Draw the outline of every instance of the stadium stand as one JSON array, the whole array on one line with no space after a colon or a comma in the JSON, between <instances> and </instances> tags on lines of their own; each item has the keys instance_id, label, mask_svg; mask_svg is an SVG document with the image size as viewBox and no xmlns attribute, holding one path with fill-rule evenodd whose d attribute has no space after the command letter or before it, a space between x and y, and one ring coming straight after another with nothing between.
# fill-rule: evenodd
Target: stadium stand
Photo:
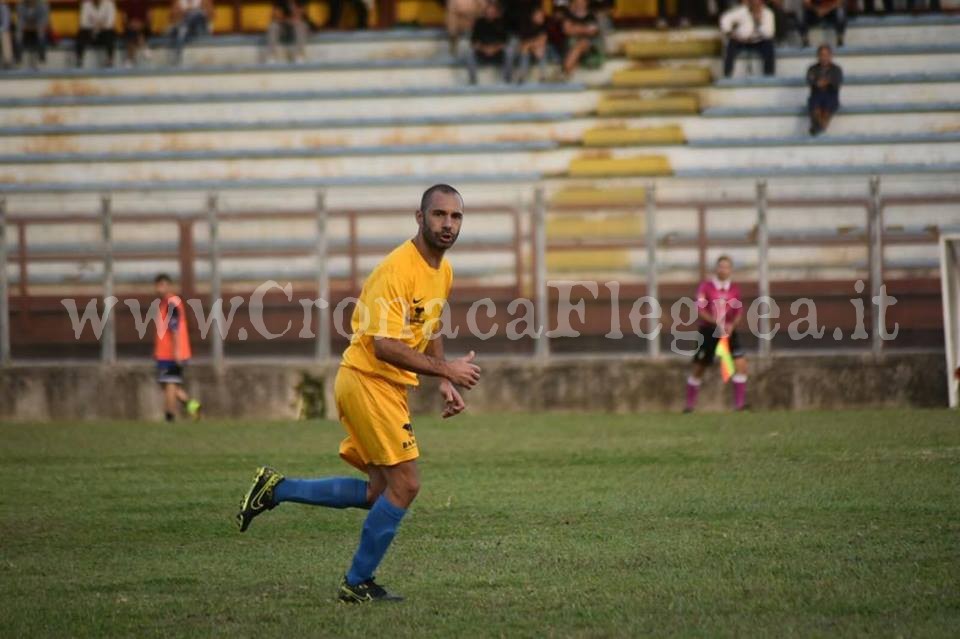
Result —
<instances>
[{"instance_id":1,"label":"stadium stand","mask_svg":"<svg viewBox=\"0 0 960 639\"><path fill-rule=\"evenodd\" d=\"M858 276L867 267L864 253L840 245L865 234L862 204L869 175L882 174L888 205L888 268L922 276L936 267L928 247L938 229L956 229L960 138L960 17L888 17L853 20L837 60L846 73L841 110L828 134L812 139L806 134L804 71L812 60L812 49L780 48L776 78L751 78L742 59L730 80L718 80L720 43L714 30L622 31L610 39L615 54L599 70L579 72L574 83L501 86L490 69L477 87L466 86L464 69L449 57L443 32L429 28L312 36L306 65L263 65L261 36L231 35L204 37L188 50L183 68L69 69L69 41L60 44L44 70L4 73L0 101L0 190L11 211L61 213L96 209L99 193L116 192L114 207L125 212L202 212L207 192L232 187L221 200L241 209L271 212L311 207L315 188L330 187L333 206L396 207L398 194L412 195L426 182L443 179L463 184L468 198L487 204L518 202L538 180L546 184L552 205L588 207L550 220L547 234L557 251L548 258L550 273L592 275L614 272L641 280L645 269L643 246L614 246L602 241L643 232L643 222L629 212L643 206L644 187L654 179L660 204L678 203L657 228L666 280L690 281L703 266L703 244L729 247L748 272L757 259L748 247L755 222L754 178L767 177L777 198L821 197L828 206L797 205L776 218L771 240L784 246L774 277L799 280L813 272L840 277ZM225 227L225 280L239 282L282 277L310 281L311 256L290 257L279 270L266 253L295 254L310 247L302 238L310 220L273 225L251 220ZM31 227L13 246L29 235L30 253L40 262L30 269L30 285L51 287L97 282L96 249L82 249L95 229L66 222ZM517 235L530 233L513 208L486 216L472 228L475 249L456 256L458 273L481 283L510 281L515 290L523 290ZM182 228L127 224L117 253L154 257L118 263L120 283L142 283L159 267L177 270L175 255ZM360 244L373 255L404 235L401 217L371 216L355 228L343 218L331 227L331 243L344 251L330 262L333 277L356 279L372 260L365 256L350 262L348 248ZM734 203L704 229L701 202L715 202L720 193ZM203 253L202 213L191 227L198 255ZM788 245L827 247L791 256ZM205 267L199 261L195 278L202 281Z\"/></svg>"}]
</instances>

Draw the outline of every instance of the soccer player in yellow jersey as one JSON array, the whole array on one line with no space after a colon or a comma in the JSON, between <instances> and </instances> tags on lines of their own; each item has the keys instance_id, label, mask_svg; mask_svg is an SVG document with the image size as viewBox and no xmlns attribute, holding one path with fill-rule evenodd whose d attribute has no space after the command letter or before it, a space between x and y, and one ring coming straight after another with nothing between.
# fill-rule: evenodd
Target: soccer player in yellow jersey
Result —
<instances>
[{"instance_id":1,"label":"soccer player in yellow jersey","mask_svg":"<svg viewBox=\"0 0 960 639\"><path fill-rule=\"evenodd\" d=\"M443 418L455 416L466 407L457 387L472 388L480 379L480 368L473 362L474 352L458 359L445 360L439 322L452 284L452 269L444 254L456 242L463 220L463 200L451 185L434 185L423 194L416 218L419 228L415 237L394 249L366 279L352 318L353 337L343 356L334 387L338 412L347 436L340 444L339 453L344 460L368 475L368 481L349 477L310 479L287 478L269 467L258 468L253 484L243 499L236 521L242 533L254 517L284 501L338 508L352 507L369 509L351 566L340 584L338 600L350 603L401 600L374 582L374 574L396 533L399 524L419 491L420 479L416 459L420 455L407 404L407 387L418 385L418 374L438 376L444 401Z\"/></svg>"}]
</instances>

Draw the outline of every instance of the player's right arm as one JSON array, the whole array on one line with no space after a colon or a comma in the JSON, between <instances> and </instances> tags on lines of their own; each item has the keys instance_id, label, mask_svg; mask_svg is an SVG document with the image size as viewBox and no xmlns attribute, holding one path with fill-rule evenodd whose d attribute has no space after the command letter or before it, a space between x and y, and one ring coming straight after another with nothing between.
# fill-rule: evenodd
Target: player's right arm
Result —
<instances>
[{"instance_id":1,"label":"player's right arm","mask_svg":"<svg viewBox=\"0 0 960 639\"><path fill-rule=\"evenodd\" d=\"M717 321L716 318L710 311L710 306L706 289L706 282L700 284L697 291L697 306L699 318L705 322L716 325Z\"/></svg>"},{"instance_id":2,"label":"player's right arm","mask_svg":"<svg viewBox=\"0 0 960 639\"><path fill-rule=\"evenodd\" d=\"M368 306L370 323L367 332L373 339L374 356L380 361L414 373L444 378L455 384L470 389L479 381L480 368L471 362L476 355L472 352L467 356L451 360L422 352L409 345L402 339L409 328L406 324L407 308L412 286L406 274L398 270L385 269L369 279L362 295Z\"/></svg>"},{"instance_id":3,"label":"player's right arm","mask_svg":"<svg viewBox=\"0 0 960 639\"><path fill-rule=\"evenodd\" d=\"M405 370L420 374L445 378L454 384L468 389L474 387L479 381L481 368L472 362L476 354L472 351L466 356L451 360L447 360L422 353L412 348L398 339L379 337L374 340L374 354L379 360Z\"/></svg>"}]
</instances>

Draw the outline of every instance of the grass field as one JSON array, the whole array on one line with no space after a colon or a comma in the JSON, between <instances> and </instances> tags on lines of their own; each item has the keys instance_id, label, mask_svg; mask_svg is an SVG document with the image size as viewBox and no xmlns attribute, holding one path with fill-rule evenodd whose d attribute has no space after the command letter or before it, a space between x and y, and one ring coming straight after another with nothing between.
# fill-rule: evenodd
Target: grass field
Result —
<instances>
[{"instance_id":1,"label":"grass field","mask_svg":"<svg viewBox=\"0 0 960 639\"><path fill-rule=\"evenodd\" d=\"M243 536L234 529L232 517L257 463L270 462L288 474L318 475L349 472L335 455L341 432L334 423L65 424L0 426L0 472L0 633L9 637L74 636L386 637L533 636L956 636L960 627L960 419L948 411L859 412L611 416L602 415L462 417L449 421L418 419L424 488L378 575L381 581L409 597L404 604L349 608L333 602L336 584L351 557L364 513L285 504L256 520Z\"/></svg>"}]
</instances>

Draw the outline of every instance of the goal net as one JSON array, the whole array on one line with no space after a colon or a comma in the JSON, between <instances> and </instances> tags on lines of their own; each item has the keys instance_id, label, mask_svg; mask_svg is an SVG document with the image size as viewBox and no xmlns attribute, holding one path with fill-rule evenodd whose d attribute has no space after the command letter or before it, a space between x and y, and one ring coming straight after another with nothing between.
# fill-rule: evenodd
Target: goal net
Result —
<instances>
[{"instance_id":1,"label":"goal net","mask_svg":"<svg viewBox=\"0 0 960 639\"><path fill-rule=\"evenodd\" d=\"M958 380L957 375L960 364L960 297L960 235L942 235L940 239L940 253L942 300L944 323L944 333L947 369L947 380L949 403L951 407L958 407Z\"/></svg>"}]
</instances>

